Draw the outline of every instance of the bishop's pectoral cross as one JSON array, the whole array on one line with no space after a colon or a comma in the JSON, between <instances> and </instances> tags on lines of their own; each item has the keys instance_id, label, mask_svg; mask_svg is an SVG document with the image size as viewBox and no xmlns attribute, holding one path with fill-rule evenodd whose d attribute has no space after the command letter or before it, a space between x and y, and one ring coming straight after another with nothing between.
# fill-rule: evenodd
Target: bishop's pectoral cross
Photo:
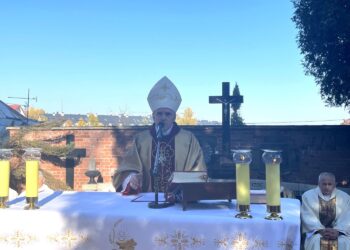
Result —
<instances>
[{"instance_id":1,"label":"bishop's pectoral cross","mask_svg":"<svg viewBox=\"0 0 350 250\"><path fill-rule=\"evenodd\" d=\"M243 96L239 95L235 96L230 96L230 83L228 82L222 82L222 96L209 96L209 103L221 103L222 105L222 149L223 155L228 156L230 155L230 148L231 150L230 143L231 142L230 135L230 104L241 103L243 103Z\"/></svg>"}]
</instances>

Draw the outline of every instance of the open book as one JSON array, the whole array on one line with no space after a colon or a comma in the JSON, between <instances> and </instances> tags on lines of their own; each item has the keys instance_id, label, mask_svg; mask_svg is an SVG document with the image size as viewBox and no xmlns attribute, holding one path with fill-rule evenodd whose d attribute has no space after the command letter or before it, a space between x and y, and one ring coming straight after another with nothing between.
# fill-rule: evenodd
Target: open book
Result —
<instances>
[{"instance_id":1,"label":"open book","mask_svg":"<svg viewBox=\"0 0 350 250\"><path fill-rule=\"evenodd\" d=\"M174 172L169 180L173 183L179 184L182 183L200 183L207 182L208 179L207 174L205 171L193 171L189 172Z\"/></svg>"}]
</instances>

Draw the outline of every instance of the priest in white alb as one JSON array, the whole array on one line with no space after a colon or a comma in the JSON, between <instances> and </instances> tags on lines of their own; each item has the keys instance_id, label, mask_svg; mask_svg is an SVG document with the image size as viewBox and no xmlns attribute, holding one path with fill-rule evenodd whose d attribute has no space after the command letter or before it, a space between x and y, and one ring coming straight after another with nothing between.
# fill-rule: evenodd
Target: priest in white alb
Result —
<instances>
[{"instance_id":1,"label":"priest in white alb","mask_svg":"<svg viewBox=\"0 0 350 250\"><path fill-rule=\"evenodd\" d=\"M200 145L194 135L190 132L179 127L175 122L176 114L182 99L177 88L167 77L162 77L153 87L150 91L147 99L152 112L154 123L149 130L144 131L136 135L131 148L126 154L114 177L113 183L117 191L121 191L125 195L141 192L147 192L154 191L154 182L152 173L156 156L158 140L159 142L159 153L158 157L159 165L159 192L166 193L169 186L168 181L174 171L205 171L206 168L202 151ZM161 139L157 134L162 133Z\"/></svg>"},{"instance_id":2,"label":"priest in white alb","mask_svg":"<svg viewBox=\"0 0 350 250\"><path fill-rule=\"evenodd\" d=\"M305 249L308 250L328 249L333 250L350 250L350 196L344 192L336 188L336 183L335 176L331 173L324 172L319 175L318 187L308 191L303 194L302 199L301 215L302 221L302 231L306 234L305 243Z\"/></svg>"}]
</instances>

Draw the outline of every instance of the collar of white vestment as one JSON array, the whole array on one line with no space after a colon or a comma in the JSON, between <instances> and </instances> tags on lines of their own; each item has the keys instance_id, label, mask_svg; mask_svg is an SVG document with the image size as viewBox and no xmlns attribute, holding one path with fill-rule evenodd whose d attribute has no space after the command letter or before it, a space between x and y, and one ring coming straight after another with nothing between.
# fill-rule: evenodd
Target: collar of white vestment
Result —
<instances>
[{"instance_id":1,"label":"collar of white vestment","mask_svg":"<svg viewBox=\"0 0 350 250\"><path fill-rule=\"evenodd\" d=\"M334 198L336 193L336 189L335 187L331 195L326 195L322 194L322 193L319 187L317 187L317 192L319 197L324 200L327 201L328 201Z\"/></svg>"}]
</instances>

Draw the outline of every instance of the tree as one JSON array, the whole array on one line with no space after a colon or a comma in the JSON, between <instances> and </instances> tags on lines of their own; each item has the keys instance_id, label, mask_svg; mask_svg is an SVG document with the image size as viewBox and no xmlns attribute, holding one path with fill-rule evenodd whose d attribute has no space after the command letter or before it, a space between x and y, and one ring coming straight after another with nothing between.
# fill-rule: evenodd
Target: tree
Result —
<instances>
[{"instance_id":1,"label":"tree","mask_svg":"<svg viewBox=\"0 0 350 250\"><path fill-rule=\"evenodd\" d=\"M73 122L71 122L73 121L69 119L65 121L62 126L65 127L70 127L74 126Z\"/></svg>"},{"instance_id":2,"label":"tree","mask_svg":"<svg viewBox=\"0 0 350 250\"><path fill-rule=\"evenodd\" d=\"M139 125L148 125L152 124L152 116L143 116L141 120Z\"/></svg>"},{"instance_id":3,"label":"tree","mask_svg":"<svg viewBox=\"0 0 350 250\"><path fill-rule=\"evenodd\" d=\"M76 125L79 127L83 127L88 125L87 124L83 118L81 117L80 117Z\"/></svg>"},{"instance_id":4,"label":"tree","mask_svg":"<svg viewBox=\"0 0 350 250\"><path fill-rule=\"evenodd\" d=\"M10 184L12 188L16 189L17 187L16 183L22 182L25 177L26 170L22 159L23 151L27 148L41 148L42 160L51 162L55 164L63 166L66 162L61 158L65 158L73 152L74 148L74 143L64 144L60 144L61 141L65 140L66 135L59 135L56 137L52 137L44 139L36 139L38 134L40 138L41 130L49 130L53 128L62 126L62 121L57 121L44 122L37 125L21 127L12 134L10 138L6 143L4 147L7 148L12 149L13 155L11 162L11 180ZM62 181L55 179L55 177L43 171L47 184L55 190L71 190L71 188L65 185Z\"/></svg>"},{"instance_id":5,"label":"tree","mask_svg":"<svg viewBox=\"0 0 350 250\"><path fill-rule=\"evenodd\" d=\"M307 73L315 77L316 84L320 86L320 93L323 100L330 106L338 106L350 107L350 4L349 0L293 0L295 11L292 19L299 30L298 39L299 48L304 56L303 64Z\"/></svg>"},{"instance_id":6,"label":"tree","mask_svg":"<svg viewBox=\"0 0 350 250\"><path fill-rule=\"evenodd\" d=\"M233 103L232 105L231 103L231 107L233 111L233 112L231 116L231 126L239 126L244 125L243 119L240 114L239 112L240 106L241 108L241 103ZM233 96L240 96L240 93L238 84L236 82L233 92Z\"/></svg>"},{"instance_id":7,"label":"tree","mask_svg":"<svg viewBox=\"0 0 350 250\"><path fill-rule=\"evenodd\" d=\"M46 121L49 119L44 115L45 113L46 112L42 109L31 107L29 107L28 114L28 118L39 121Z\"/></svg>"},{"instance_id":8,"label":"tree","mask_svg":"<svg viewBox=\"0 0 350 250\"><path fill-rule=\"evenodd\" d=\"M196 125L198 121L197 120L194 116L194 114L191 108L186 108L184 111L183 117L182 117L178 115L176 119L177 124L182 125Z\"/></svg>"},{"instance_id":9,"label":"tree","mask_svg":"<svg viewBox=\"0 0 350 250\"><path fill-rule=\"evenodd\" d=\"M102 125L99 121L98 116L92 113L88 114L88 126L102 126Z\"/></svg>"}]
</instances>

